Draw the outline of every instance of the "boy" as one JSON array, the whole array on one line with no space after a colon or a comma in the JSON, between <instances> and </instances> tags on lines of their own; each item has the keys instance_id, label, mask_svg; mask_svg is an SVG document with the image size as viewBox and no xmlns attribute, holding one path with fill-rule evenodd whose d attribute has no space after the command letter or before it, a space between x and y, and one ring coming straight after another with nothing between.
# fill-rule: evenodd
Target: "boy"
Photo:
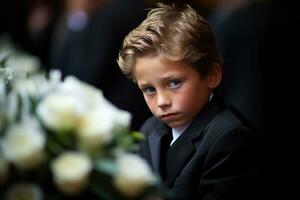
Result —
<instances>
[{"instance_id":1,"label":"boy","mask_svg":"<svg viewBox=\"0 0 300 200\"><path fill-rule=\"evenodd\" d=\"M160 175L166 189L166 199L218 199L231 200L258 199L259 177L261 170L259 156L259 141L257 136L247 124L243 117L232 107L225 104L215 91L221 81L222 76L221 59L216 48L213 33L208 23L189 6L178 7L159 4L158 8L151 10L145 20L125 38L118 60L119 65L122 71L136 82L143 93L146 103L154 116L147 120L142 127L141 131L146 135L147 140L141 144L140 153L148 162L156 173Z\"/></svg>"}]
</instances>

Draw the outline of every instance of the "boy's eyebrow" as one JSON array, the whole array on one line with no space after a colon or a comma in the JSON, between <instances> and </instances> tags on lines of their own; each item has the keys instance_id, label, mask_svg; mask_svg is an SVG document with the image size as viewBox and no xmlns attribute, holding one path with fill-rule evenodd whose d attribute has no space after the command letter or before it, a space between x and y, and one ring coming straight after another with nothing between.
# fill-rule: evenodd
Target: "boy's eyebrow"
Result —
<instances>
[{"instance_id":1,"label":"boy's eyebrow","mask_svg":"<svg viewBox=\"0 0 300 200\"><path fill-rule=\"evenodd\" d=\"M167 76L161 77L162 82L163 81L176 78L179 78L183 75L178 73L177 73L174 73L170 74L165 75Z\"/></svg>"},{"instance_id":2,"label":"boy's eyebrow","mask_svg":"<svg viewBox=\"0 0 300 200\"><path fill-rule=\"evenodd\" d=\"M138 83L138 87L140 88L144 88L150 86L151 84L144 82L146 83Z\"/></svg>"},{"instance_id":3,"label":"boy's eyebrow","mask_svg":"<svg viewBox=\"0 0 300 200\"><path fill-rule=\"evenodd\" d=\"M179 74L169 74L163 77L160 77L159 80L161 82L167 81L168 80L176 78L175 79L181 78ZM138 86L141 87L146 87L151 85L151 84L146 82L145 82L138 83Z\"/></svg>"}]
</instances>

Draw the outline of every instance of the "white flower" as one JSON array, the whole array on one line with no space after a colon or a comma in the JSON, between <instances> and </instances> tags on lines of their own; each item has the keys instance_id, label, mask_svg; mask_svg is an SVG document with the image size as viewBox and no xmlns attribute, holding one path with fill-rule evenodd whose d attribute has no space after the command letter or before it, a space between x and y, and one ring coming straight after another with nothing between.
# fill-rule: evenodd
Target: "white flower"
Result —
<instances>
[{"instance_id":1,"label":"white flower","mask_svg":"<svg viewBox=\"0 0 300 200\"><path fill-rule=\"evenodd\" d=\"M31 169L39 166L43 158L44 149L45 143L45 135L37 124L37 122L30 119L22 122L11 126L6 133L1 143L1 147L3 151L5 158L13 163L18 167L22 169Z\"/></svg>"},{"instance_id":2,"label":"white flower","mask_svg":"<svg viewBox=\"0 0 300 200\"><path fill-rule=\"evenodd\" d=\"M22 191L30 192L28 198L32 199L36 192L27 187L27 183L21 187L10 190L12 182L26 180L37 181L42 173L47 176L42 178L41 187L47 187L48 183L44 184L44 180L53 181L58 190L65 194L74 195L84 191L88 183L95 163L96 170L92 172L102 175L109 176L109 182L113 181L124 196L135 197L143 192L154 180L154 176L144 160L134 155L123 153L128 149L132 147L135 139L129 132L131 116L129 112L121 110L104 98L102 91L71 76L67 77L65 81L61 81L61 74L57 71L50 72L49 78L40 73L20 74L13 72L11 78L6 70L4 76L0 75L0 79L4 81L0 83L0 182L6 179L4 191L0 195L8 194L4 198L27 198ZM112 154L117 155L117 161L109 159ZM112 188L103 188L104 193L110 193ZM44 173L48 168L51 172L49 177ZM96 176L93 180L98 185L100 180ZM18 169L10 170L10 165L15 165ZM85 191L94 193L91 195L102 196L93 191ZM7 178L9 170L13 179ZM29 172L24 170L34 170L34 173ZM45 126L39 126L41 122ZM60 196L64 194L52 194ZM55 154L56 158L52 159ZM116 170L117 163L117 175Z\"/></svg>"},{"instance_id":3,"label":"white flower","mask_svg":"<svg viewBox=\"0 0 300 200\"><path fill-rule=\"evenodd\" d=\"M102 91L90 85L83 82L72 76L67 76L64 81L60 86L58 90L63 93L67 93L72 94L77 96L77 98L81 99L82 103L90 109L94 109L96 104L99 102L101 102L104 97L103 96Z\"/></svg>"},{"instance_id":4,"label":"white flower","mask_svg":"<svg viewBox=\"0 0 300 200\"><path fill-rule=\"evenodd\" d=\"M122 110L119 109L105 99L103 99L103 102L101 106L103 107L103 111L101 112L105 113L105 118L104 116L103 120L110 125L110 131L113 132L117 132L121 129L126 128L128 128L129 125L131 120L131 115L129 112Z\"/></svg>"},{"instance_id":5,"label":"white flower","mask_svg":"<svg viewBox=\"0 0 300 200\"><path fill-rule=\"evenodd\" d=\"M4 106L5 112L6 121L7 119L9 123L15 120L17 116L18 107L19 103L19 100L16 92L12 90L12 91L9 92L6 97L5 108Z\"/></svg>"},{"instance_id":6,"label":"white flower","mask_svg":"<svg viewBox=\"0 0 300 200\"><path fill-rule=\"evenodd\" d=\"M62 76L61 71L57 70L50 70L49 75L49 79L47 83L48 89L46 92L49 92L50 90L55 88L60 85L62 81L61 82L61 78Z\"/></svg>"},{"instance_id":7,"label":"white flower","mask_svg":"<svg viewBox=\"0 0 300 200\"><path fill-rule=\"evenodd\" d=\"M125 195L129 197L134 197L140 194L147 186L151 185L155 181L154 176L150 168L147 164L145 160L144 160L140 157L134 154L125 153L121 153L117 158L116 163L117 161L117 166L118 168L116 176L114 178L114 182L117 188Z\"/></svg>"},{"instance_id":8,"label":"white flower","mask_svg":"<svg viewBox=\"0 0 300 200\"><path fill-rule=\"evenodd\" d=\"M68 194L75 194L83 190L87 183L89 175L92 169L92 163L89 157L84 154L77 152L66 152L62 154L51 163L51 170L53 174L55 183L56 183L60 190Z\"/></svg>"},{"instance_id":9,"label":"white flower","mask_svg":"<svg viewBox=\"0 0 300 200\"><path fill-rule=\"evenodd\" d=\"M106 123L105 122L104 117L105 119L105 113L99 109L95 109L81 117L80 122L78 129L78 134L81 145L82 144L92 149L100 146L108 142L113 138L113 133L109 131L111 130L110 124Z\"/></svg>"},{"instance_id":10,"label":"white flower","mask_svg":"<svg viewBox=\"0 0 300 200\"><path fill-rule=\"evenodd\" d=\"M16 73L22 75L26 75L26 74L35 72L39 70L40 66L40 62L38 58L34 56L29 55L24 53L18 53L11 55L8 59L5 66L10 68L11 69Z\"/></svg>"},{"instance_id":11,"label":"white flower","mask_svg":"<svg viewBox=\"0 0 300 200\"><path fill-rule=\"evenodd\" d=\"M32 79L28 79L24 78L25 79L20 79L14 82L14 86L16 89L16 91L21 92L25 92L25 93L30 95L32 96L37 94L38 89L39 85L35 84L33 77Z\"/></svg>"},{"instance_id":12,"label":"white flower","mask_svg":"<svg viewBox=\"0 0 300 200\"><path fill-rule=\"evenodd\" d=\"M73 77L67 77L65 81L57 86L54 91L48 94L41 102L38 106L37 111L39 116L47 127L55 131L68 131L75 130L78 125L79 119L91 110L95 109L95 102L99 102L102 97L101 91L86 84Z\"/></svg>"},{"instance_id":13,"label":"white flower","mask_svg":"<svg viewBox=\"0 0 300 200\"><path fill-rule=\"evenodd\" d=\"M52 80L53 78L49 80L42 74L37 74L35 75L31 75L30 79L26 78L26 77L13 80L13 86L15 90L19 93L24 93L31 97L40 98L42 97L57 86L60 82L57 81L59 80ZM50 75L51 78L51 74L54 74L52 72Z\"/></svg>"},{"instance_id":14,"label":"white flower","mask_svg":"<svg viewBox=\"0 0 300 200\"><path fill-rule=\"evenodd\" d=\"M62 93L52 93L45 97L40 103L37 108L37 113L43 122L49 129L60 132L74 130L78 121L78 117L84 112L84 108L80 100L76 96Z\"/></svg>"},{"instance_id":15,"label":"white flower","mask_svg":"<svg viewBox=\"0 0 300 200\"><path fill-rule=\"evenodd\" d=\"M55 131L64 131L77 130L80 142L89 147L97 147L102 144L110 141L114 137L113 133L123 128L128 128L131 118L130 113L120 110L105 99L102 94L101 90L80 81L74 77L68 76L62 84L57 87L56 90L44 98L38 107L37 112L44 123L47 127Z\"/></svg>"},{"instance_id":16,"label":"white flower","mask_svg":"<svg viewBox=\"0 0 300 200\"><path fill-rule=\"evenodd\" d=\"M79 138L81 142L89 147L96 147L109 142L114 138L119 129L126 128L129 126L130 121L131 117L130 113L118 109L111 104L106 103L102 103L102 105L99 104L95 109L89 112L82 116L78 129Z\"/></svg>"}]
</instances>

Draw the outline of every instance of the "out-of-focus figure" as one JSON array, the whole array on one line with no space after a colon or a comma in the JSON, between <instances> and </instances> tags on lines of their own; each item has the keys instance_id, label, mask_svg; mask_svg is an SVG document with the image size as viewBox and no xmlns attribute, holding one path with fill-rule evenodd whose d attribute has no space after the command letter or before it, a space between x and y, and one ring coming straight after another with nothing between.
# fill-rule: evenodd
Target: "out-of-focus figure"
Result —
<instances>
[{"instance_id":1,"label":"out-of-focus figure","mask_svg":"<svg viewBox=\"0 0 300 200\"><path fill-rule=\"evenodd\" d=\"M61 1L57 0L25 0L27 1L19 0L0 0L0 34L4 34L8 35L15 44L21 49L35 55L39 57L44 66L47 67L50 41L50 38L52 34L53 28L54 23L55 23L60 12Z\"/></svg>"},{"instance_id":2,"label":"out-of-focus figure","mask_svg":"<svg viewBox=\"0 0 300 200\"><path fill-rule=\"evenodd\" d=\"M54 68L62 69L63 76L72 75L101 89L106 97L119 108L130 111L133 115L132 128L138 129L141 124L150 114L137 87L123 76L117 65L116 59L118 55L118 51L121 46L122 41L126 34L142 20L145 16L144 6L142 0L65 0L65 10L56 27L52 42L49 67Z\"/></svg>"}]
</instances>

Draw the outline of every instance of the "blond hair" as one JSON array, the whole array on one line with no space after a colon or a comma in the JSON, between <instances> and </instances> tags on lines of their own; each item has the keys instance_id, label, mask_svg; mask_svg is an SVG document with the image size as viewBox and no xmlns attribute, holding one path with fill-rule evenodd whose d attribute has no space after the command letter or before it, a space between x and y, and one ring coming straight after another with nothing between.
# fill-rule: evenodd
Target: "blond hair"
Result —
<instances>
[{"instance_id":1,"label":"blond hair","mask_svg":"<svg viewBox=\"0 0 300 200\"><path fill-rule=\"evenodd\" d=\"M215 44L215 39L211 28L205 19L198 14L195 10L188 5L184 5L183 7L176 7L173 5L158 4L158 7L151 10L148 14L146 19L136 28L129 33L124 39L122 48L119 53L117 61L123 73L134 80L133 68L135 65L137 58L148 55L160 56L175 61L182 60L191 64L194 68L198 70L201 76L206 76L213 66L214 62L221 64L221 60Z\"/></svg>"}]
</instances>

